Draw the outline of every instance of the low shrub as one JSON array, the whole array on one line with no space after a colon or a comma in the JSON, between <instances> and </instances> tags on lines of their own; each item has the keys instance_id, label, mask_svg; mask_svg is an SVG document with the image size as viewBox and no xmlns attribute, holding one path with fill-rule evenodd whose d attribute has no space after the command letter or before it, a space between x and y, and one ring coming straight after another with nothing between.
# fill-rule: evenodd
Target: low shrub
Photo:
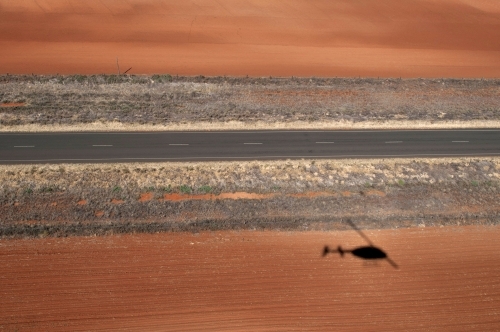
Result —
<instances>
[{"instance_id":1,"label":"low shrub","mask_svg":"<svg viewBox=\"0 0 500 332\"><path fill-rule=\"evenodd\" d=\"M208 193L212 192L213 188L212 187L207 185L204 185L200 187L199 186L198 190L203 193Z\"/></svg>"},{"instance_id":2,"label":"low shrub","mask_svg":"<svg viewBox=\"0 0 500 332\"><path fill-rule=\"evenodd\" d=\"M186 185L182 185L179 187L179 191L184 194L190 194L192 191L191 187L190 187Z\"/></svg>"}]
</instances>

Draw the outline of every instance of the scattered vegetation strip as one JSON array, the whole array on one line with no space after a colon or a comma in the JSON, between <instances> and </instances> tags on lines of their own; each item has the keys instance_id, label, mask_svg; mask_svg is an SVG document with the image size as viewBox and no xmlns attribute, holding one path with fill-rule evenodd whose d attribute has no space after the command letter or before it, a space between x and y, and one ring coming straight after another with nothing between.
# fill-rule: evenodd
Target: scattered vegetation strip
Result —
<instances>
[{"instance_id":1,"label":"scattered vegetation strip","mask_svg":"<svg viewBox=\"0 0 500 332\"><path fill-rule=\"evenodd\" d=\"M500 219L500 158L457 158L435 159L422 158L416 159L251 161L247 162L205 162L63 165L0 165L0 235L31 234L29 229L54 229L49 234L60 234L58 229L70 230L87 222L93 225L81 229L94 229L100 225L130 225L122 229L186 229L175 224L197 225L203 229L238 228L251 229L257 227L311 229L317 227L330 227L343 218L354 217L381 228L446 224L497 223ZM142 227L130 226L142 223L167 226ZM279 224L270 224L277 220Z\"/></svg>"},{"instance_id":2,"label":"scattered vegetation strip","mask_svg":"<svg viewBox=\"0 0 500 332\"><path fill-rule=\"evenodd\" d=\"M0 131L7 131L180 130L281 129L416 128L500 127L500 80L461 79L412 79L274 78L182 77L166 75L140 76L127 75L59 76L10 76L0 76L0 105L12 105L12 107L0 107Z\"/></svg>"},{"instance_id":3,"label":"scattered vegetation strip","mask_svg":"<svg viewBox=\"0 0 500 332\"><path fill-rule=\"evenodd\" d=\"M356 189L365 190L381 187L385 188L402 187L412 185L446 183L458 185L465 184L476 186L488 185L499 180L498 165L500 158L496 157L477 158L422 158L370 159L257 161L141 163L40 165L0 165L0 192L5 202L28 195L37 194L69 192L76 194L81 190L98 190L110 198L121 196L128 200L139 197L141 193L152 192L159 197L171 193L186 194L217 194L234 192L295 194L313 190L324 192L328 190L339 191Z\"/></svg>"}]
</instances>

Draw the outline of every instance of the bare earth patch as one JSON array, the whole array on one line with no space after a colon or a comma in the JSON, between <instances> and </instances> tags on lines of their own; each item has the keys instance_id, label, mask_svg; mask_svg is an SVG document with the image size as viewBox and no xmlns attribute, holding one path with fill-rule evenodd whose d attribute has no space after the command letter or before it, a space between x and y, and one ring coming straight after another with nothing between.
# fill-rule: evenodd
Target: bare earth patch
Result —
<instances>
[{"instance_id":1,"label":"bare earth patch","mask_svg":"<svg viewBox=\"0 0 500 332\"><path fill-rule=\"evenodd\" d=\"M233 193L221 193L220 195L214 196L213 200L214 199L231 199L235 200L242 199L248 199L252 200L259 199L267 199L271 198L275 196L276 195L271 193L265 194L261 194L242 192L237 192Z\"/></svg>"},{"instance_id":2,"label":"bare earth patch","mask_svg":"<svg viewBox=\"0 0 500 332\"><path fill-rule=\"evenodd\" d=\"M21 107L26 106L26 103L7 102L0 104L0 107L5 108Z\"/></svg>"},{"instance_id":3,"label":"bare earth patch","mask_svg":"<svg viewBox=\"0 0 500 332\"><path fill-rule=\"evenodd\" d=\"M153 200L154 194L150 192L146 192L148 193L142 193L140 196L139 201L142 202L146 202L151 200L152 198Z\"/></svg>"},{"instance_id":4,"label":"bare earth patch","mask_svg":"<svg viewBox=\"0 0 500 332\"><path fill-rule=\"evenodd\" d=\"M329 197L334 196L332 197L337 197L338 195L337 193L327 192L307 192L303 193L299 193L289 194L290 197L299 198L305 198L324 197Z\"/></svg>"},{"instance_id":5,"label":"bare earth patch","mask_svg":"<svg viewBox=\"0 0 500 332\"><path fill-rule=\"evenodd\" d=\"M270 198L276 195L274 194L260 194L244 192L236 192L232 193L221 193L217 195L213 194L203 194L195 195L179 194L175 193L171 194L163 194L163 200L168 201L198 200L206 200L229 199L237 200L240 199L245 199L256 200Z\"/></svg>"},{"instance_id":6,"label":"bare earth patch","mask_svg":"<svg viewBox=\"0 0 500 332\"><path fill-rule=\"evenodd\" d=\"M119 330L142 331L164 330L187 331L373 331L469 331L473 330L496 331L500 320L498 305L500 301L500 226L457 226L363 231L369 239L400 266L396 270L383 260L375 263L363 261L348 253L343 257L335 253L321 258L324 245L349 249L368 245L354 230L322 232L231 231L120 235L101 237L79 237L0 241L2 293L0 297L0 329L8 331L100 331Z\"/></svg>"},{"instance_id":7,"label":"bare earth patch","mask_svg":"<svg viewBox=\"0 0 500 332\"><path fill-rule=\"evenodd\" d=\"M149 74L166 72L185 75L285 76L416 77L500 77L499 52L500 28L498 2L494 0L447 0L437 1L415 0L405 2L404 6L397 0L360 1L336 0L295 1L291 3L278 0L257 1L201 0L196 2L149 0L88 0L84 3L62 0L41 1L26 0L22 1L3 1L0 13L0 73L67 73L117 73L116 59L118 55L122 73L131 67L130 73Z\"/></svg>"},{"instance_id":8,"label":"bare earth patch","mask_svg":"<svg viewBox=\"0 0 500 332\"><path fill-rule=\"evenodd\" d=\"M387 194L382 191L378 190L368 190L363 192L364 194L370 196L374 196L385 197L386 195Z\"/></svg>"}]
</instances>

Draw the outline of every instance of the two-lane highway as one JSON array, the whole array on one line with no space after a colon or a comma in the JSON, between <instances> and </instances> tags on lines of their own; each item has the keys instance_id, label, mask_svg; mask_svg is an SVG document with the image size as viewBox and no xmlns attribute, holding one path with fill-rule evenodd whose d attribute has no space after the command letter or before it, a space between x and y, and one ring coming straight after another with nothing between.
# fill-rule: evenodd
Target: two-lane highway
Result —
<instances>
[{"instance_id":1,"label":"two-lane highway","mask_svg":"<svg viewBox=\"0 0 500 332\"><path fill-rule=\"evenodd\" d=\"M357 131L261 131L217 132L139 132L85 133L0 133L0 163L6 164L53 163L81 163L114 162L149 161L242 160L316 158L347 158L402 157L477 156L500 155L500 129L483 129L481 130L463 130Z\"/></svg>"}]
</instances>

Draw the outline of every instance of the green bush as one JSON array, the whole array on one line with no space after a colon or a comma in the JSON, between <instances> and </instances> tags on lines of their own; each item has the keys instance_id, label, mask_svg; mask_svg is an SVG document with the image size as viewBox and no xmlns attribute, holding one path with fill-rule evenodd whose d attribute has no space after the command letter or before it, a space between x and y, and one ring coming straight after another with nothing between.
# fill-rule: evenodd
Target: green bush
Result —
<instances>
[{"instance_id":1,"label":"green bush","mask_svg":"<svg viewBox=\"0 0 500 332\"><path fill-rule=\"evenodd\" d=\"M186 185L182 185L179 187L179 191L184 194L190 194L192 191L191 187L190 187Z\"/></svg>"},{"instance_id":2,"label":"green bush","mask_svg":"<svg viewBox=\"0 0 500 332\"><path fill-rule=\"evenodd\" d=\"M203 185L205 186L201 186L198 190L201 192L207 194L205 193L210 193L212 191L212 187L207 185Z\"/></svg>"}]
</instances>

